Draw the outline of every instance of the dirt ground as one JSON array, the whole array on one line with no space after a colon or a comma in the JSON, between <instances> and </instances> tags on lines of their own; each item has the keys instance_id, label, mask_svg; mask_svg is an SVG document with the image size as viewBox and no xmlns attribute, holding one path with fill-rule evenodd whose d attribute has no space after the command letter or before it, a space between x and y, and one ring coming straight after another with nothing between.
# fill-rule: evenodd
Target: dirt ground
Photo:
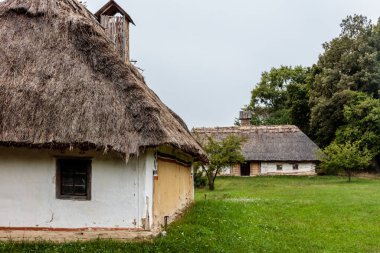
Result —
<instances>
[{"instance_id":1,"label":"dirt ground","mask_svg":"<svg viewBox=\"0 0 380 253\"><path fill-rule=\"evenodd\" d=\"M83 241L96 239L100 238L102 239L125 240L141 240L148 239L154 237L156 233L151 231L142 231L120 230L92 230L70 231L60 231L40 230L36 231L30 230L0 230L0 241L43 241L62 242Z\"/></svg>"}]
</instances>

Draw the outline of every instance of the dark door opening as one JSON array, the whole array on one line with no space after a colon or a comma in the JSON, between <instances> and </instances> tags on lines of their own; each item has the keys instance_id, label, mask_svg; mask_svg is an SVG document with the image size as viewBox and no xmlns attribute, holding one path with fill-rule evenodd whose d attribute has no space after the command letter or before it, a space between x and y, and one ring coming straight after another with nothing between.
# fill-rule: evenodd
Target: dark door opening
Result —
<instances>
[{"instance_id":1,"label":"dark door opening","mask_svg":"<svg viewBox=\"0 0 380 253\"><path fill-rule=\"evenodd\" d=\"M250 164L248 161L247 163L241 164L240 167L241 176L250 176Z\"/></svg>"}]
</instances>

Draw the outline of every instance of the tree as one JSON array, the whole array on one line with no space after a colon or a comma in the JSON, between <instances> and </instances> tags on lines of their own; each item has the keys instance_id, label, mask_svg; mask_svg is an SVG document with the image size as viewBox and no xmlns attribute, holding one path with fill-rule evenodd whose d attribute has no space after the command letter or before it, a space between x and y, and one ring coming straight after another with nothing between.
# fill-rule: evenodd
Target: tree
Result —
<instances>
[{"instance_id":1,"label":"tree","mask_svg":"<svg viewBox=\"0 0 380 253\"><path fill-rule=\"evenodd\" d=\"M323 154L319 154L321 161L321 168L327 173L343 171L347 174L349 183L351 179L353 171L363 169L367 167L373 158L373 156L366 147L361 149L358 142L351 143L349 142L342 144L338 144L337 142L333 142L323 150Z\"/></svg>"},{"instance_id":2,"label":"tree","mask_svg":"<svg viewBox=\"0 0 380 253\"><path fill-rule=\"evenodd\" d=\"M313 139L319 146L324 147L328 146L335 138L336 132L338 128L345 124L344 121L344 115L343 113L344 107L351 98L352 94L349 90L345 90L340 92L337 92L330 97L331 98L320 97L317 105L316 103L311 110L310 129Z\"/></svg>"},{"instance_id":3,"label":"tree","mask_svg":"<svg viewBox=\"0 0 380 253\"><path fill-rule=\"evenodd\" d=\"M310 133L309 127L310 117L310 109L309 104L310 94L309 96L310 90L310 86L308 81L306 79L306 83L294 83L290 84L287 88L287 98L286 107L288 108L289 114L288 116L290 120L290 124L296 125L305 133L309 135ZM306 78L309 79L310 75ZM309 73L306 74L309 75Z\"/></svg>"},{"instance_id":4,"label":"tree","mask_svg":"<svg viewBox=\"0 0 380 253\"><path fill-rule=\"evenodd\" d=\"M380 148L380 100L371 97L365 93L350 91L351 95L351 99L345 104L343 112L345 124L339 127L336 133L336 140L338 143L353 142L357 142L360 148L368 148L371 153L375 155L374 165L379 172Z\"/></svg>"},{"instance_id":5,"label":"tree","mask_svg":"<svg viewBox=\"0 0 380 253\"><path fill-rule=\"evenodd\" d=\"M335 133L339 127L343 124L344 115L343 114L344 107L349 98L345 95L350 95L345 91L360 91L365 93L374 98L378 98L378 91L380 88L380 63L379 59L380 43L379 23L375 28L372 24L366 17L358 15L349 16L341 22L342 31L340 36L323 45L325 51L320 55L319 60L315 67L315 75L313 83L311 86L310 96L311 118L310 122L311 132L315 133L315 140L320 146L324 147L330 144L335 138Z\"/></svg>"},{"instance_id":6,"label":"tree","mask_svg":"<svg viewBox=\"0 0 380 253\"><path fill-rule=\"evenodd\" d=\"M263 72L260 81L252 91L251 94L251 101L247 109L251 110L253 114L252 124L257 125L269 125L294 124L300 127L303 131L307 132L309 119L309 79L311 68L305 68L301 66L292 67L290 66L282 66L279 68L273 68L268 72Z\"/></svg>"},{"instance_id":7,"label":"tree","mask_svg":"<svg viewBox=\"0 0 380 253\"><path fill-rule=\"evenodd\" d=\"M309 136L321 147L347 147L344 145L353 145L358 148L360 152L368 151L374 156L373 163L378 172L380 171L380 18L375 26L367 17L360 15L353 15L343 19L339 36L330 41L323 44L324 51L319 57L318 62L309 68L299 66L295 67L282 66L263 73L260 81L252 91L251 103L245 108L255 112L251 123L256 125L281 124L292 124L296 125Z\"/></svg>"},{"instance_id":8,"label":"tree","mask_svg":"<svg viewBox=\"0 0 380 253\"><path fill-rule=\"evenodd\" d=\"M245 159L241 153L241 145L244 140L242 137L235 136L233 135L229 135L224 139L220 141L216 141L213 137L208 137L206 141L200 141L204 150L208 153L209 163L207 164L202 163L196 164L196 167L200 167L207 177L208 181L208 186L210 190L215 190L214 183L216 178L220 173L222 169L228 166L232 166L241 163L243 163Z\"/></svg>"}]
</instances>

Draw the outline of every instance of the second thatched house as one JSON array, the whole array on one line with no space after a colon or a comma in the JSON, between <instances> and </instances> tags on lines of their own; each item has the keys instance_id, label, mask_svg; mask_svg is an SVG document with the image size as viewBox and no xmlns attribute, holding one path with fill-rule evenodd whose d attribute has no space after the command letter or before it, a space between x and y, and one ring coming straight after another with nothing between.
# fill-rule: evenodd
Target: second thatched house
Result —
<instances>
[{"instance_id":1,"label":"second thatched house","mask_svg":"<svg viewBox=\"0 0 380 253\"><path fill-rule=\"evenodd\" d=\"M75 0L7 0L0 3L0 229L45 230L111 229L116 230L149 230L174 217L179 210L187 206L193 199L192 161L207 159L199 144L194 140L183 121L176 114L163 104L153 91L149 89L140 73L120 52L127 53L126 37L108 37L107 28L100 24L101 20L127 25L122 22L132 22L127 16L115 21L111 16L102 19L92 14ZM116 12L122 12L112 2L97 15L112 15ZM121 28L124 34L128 29Z\"/></svg>"},{"instance_id":2,"label":"second thatched house","mask_svg":"<svg viewBox=\"0 0 380 253\"><path fill-rule=\"evenodd\" d=\"M231 168L225 168L223 173L228 175L239 176L278 175L315 175L315 167L319 160L317 154L318 146L306 135L297 127L292 125L266 126L252 126L249 122L249 115L241 112L241 126L206 128L193 128L193 134L197 137L207 141L208 136L220 141L230 135L235 135L243 137L245 141L243 143L241 149L246 161L245 163L237 165Z\"/></svg>"}]
</instances>

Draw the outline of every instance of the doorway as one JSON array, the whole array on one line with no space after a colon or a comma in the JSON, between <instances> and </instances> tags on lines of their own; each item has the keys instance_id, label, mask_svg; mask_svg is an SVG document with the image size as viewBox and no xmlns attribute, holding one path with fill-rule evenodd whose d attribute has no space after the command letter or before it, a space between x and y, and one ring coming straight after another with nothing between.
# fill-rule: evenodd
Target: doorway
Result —
<instances>
[{"instance_id":1,"label":"doorway","mask_svg":"<svg viewBox=\"0 0 380 253\"><path fill-rule=\"evenodd\" d=\"M243 176L250 176L250 163L248 162L246 163L244 163L240 165L240 175Z\"/></svg>"}]
</instances>

